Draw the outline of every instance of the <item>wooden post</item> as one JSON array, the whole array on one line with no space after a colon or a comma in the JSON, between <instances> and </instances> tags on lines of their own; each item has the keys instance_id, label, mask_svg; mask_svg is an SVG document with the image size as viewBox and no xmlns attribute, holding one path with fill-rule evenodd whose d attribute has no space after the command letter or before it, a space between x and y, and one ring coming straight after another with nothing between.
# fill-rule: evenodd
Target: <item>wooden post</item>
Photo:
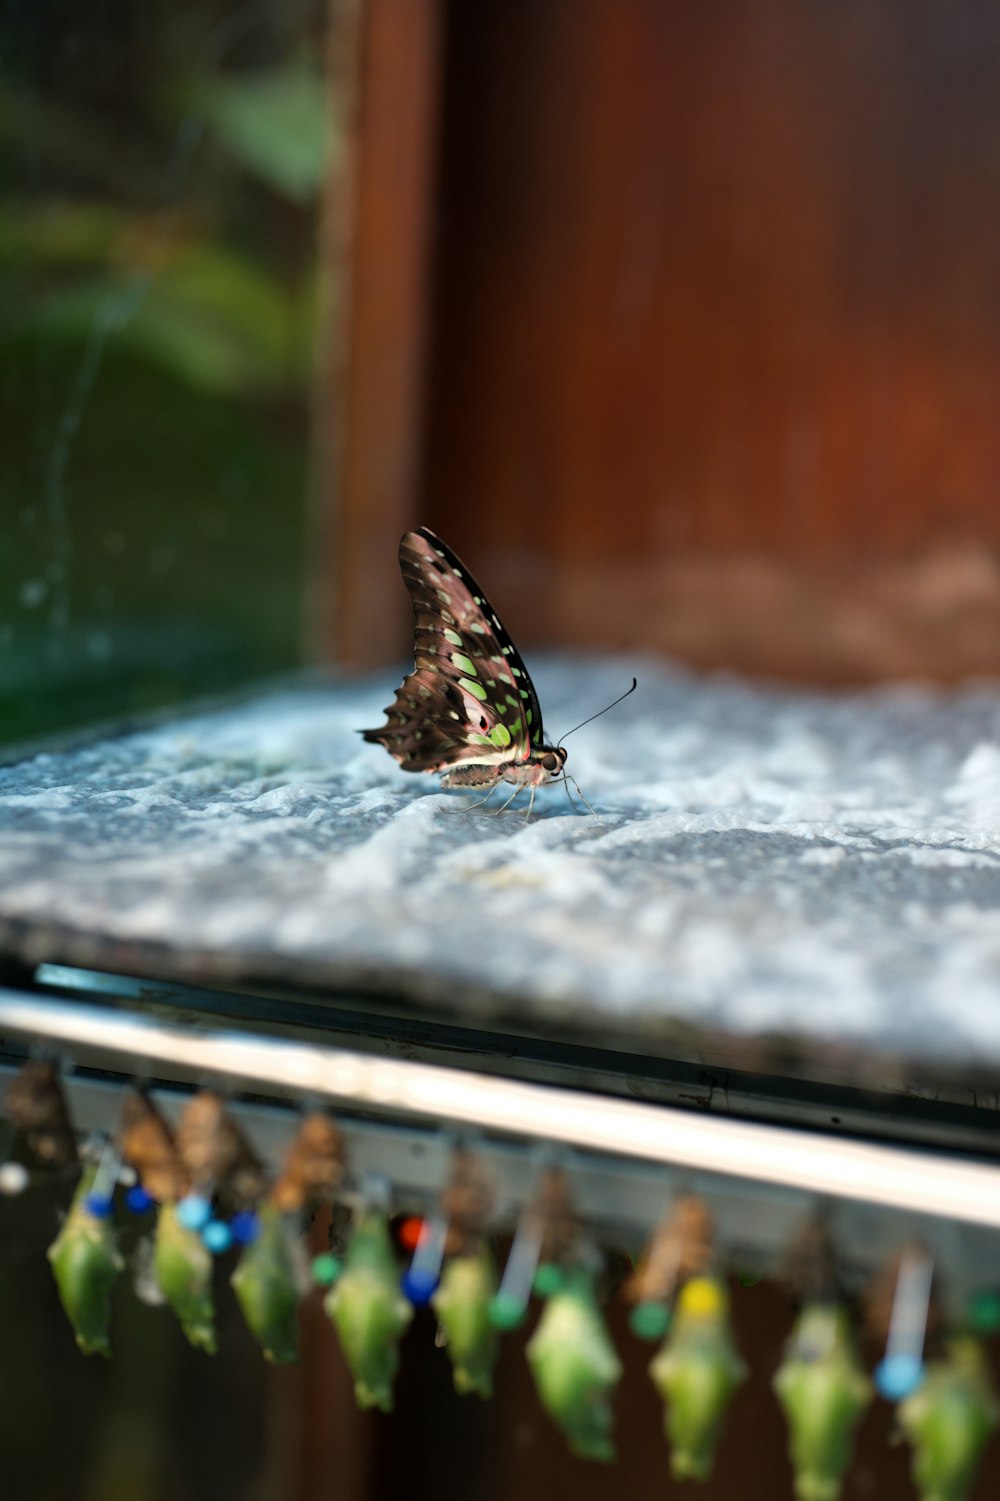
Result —
<instances>
[{"instance_id":1,"label":"wooden post","mask_svg":"<svg viewBox=\"0 0 1000 1501\"><path fill-rule=\"evenodd\" d=\"M331 176L324 234L326 263L335 269L328 319L328 369L320 384L317 468L320 477L326 598L314 632L319 657L358 667L384 661L398 651L405 597L399 589L394 560L400 532L416 521L430 233L433 210L441 21L441 0L334 0L331 75L341 80L341 110L348 122L344 151Z\"/></svg>"}]
</instances>

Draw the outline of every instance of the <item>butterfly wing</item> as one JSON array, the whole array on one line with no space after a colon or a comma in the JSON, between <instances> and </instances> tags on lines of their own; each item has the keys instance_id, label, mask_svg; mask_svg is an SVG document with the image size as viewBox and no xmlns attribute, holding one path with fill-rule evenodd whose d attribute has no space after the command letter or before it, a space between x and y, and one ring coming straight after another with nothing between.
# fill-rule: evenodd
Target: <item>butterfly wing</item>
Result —
<instances>
[{"instance_id":1,"label":"butterfly wing","mask_svg":"<svg viewBox=\"0 0 1000 1501\"><path fill-rule=\"evenodd\" d=\"M361 732L366 740L383 745L407 771L440 771L463 764L497 766L526 759L533 747L543 744L541 714L535 690L520 657L483 591L453 552L425 527L402 536L399 554L401 572L413 602L415 618L414 671L407 676L386 712L389 721L384 727Z\"/></svg>"}]
</instances>

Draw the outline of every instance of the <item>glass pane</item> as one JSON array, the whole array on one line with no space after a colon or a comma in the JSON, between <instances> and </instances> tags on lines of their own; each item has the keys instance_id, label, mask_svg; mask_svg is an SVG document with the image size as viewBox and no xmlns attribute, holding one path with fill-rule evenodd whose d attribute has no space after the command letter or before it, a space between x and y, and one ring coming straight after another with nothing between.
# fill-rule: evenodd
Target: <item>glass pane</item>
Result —
<instances>
[{"instance_id":1,"label":"glass pane","mask_svg":"<svg viewBox=\"0 0 1000 1501\"><path fill-rule=\"evenodd\" d=\"M329 145L321 0L263 0L234 9L228 0L91 0L0 0L0 152L7 168L0 218L0 738L8 740L228 686L292 663L300 651L305 483L317 296L317 210Z\"/></svg>"}]
</instances>

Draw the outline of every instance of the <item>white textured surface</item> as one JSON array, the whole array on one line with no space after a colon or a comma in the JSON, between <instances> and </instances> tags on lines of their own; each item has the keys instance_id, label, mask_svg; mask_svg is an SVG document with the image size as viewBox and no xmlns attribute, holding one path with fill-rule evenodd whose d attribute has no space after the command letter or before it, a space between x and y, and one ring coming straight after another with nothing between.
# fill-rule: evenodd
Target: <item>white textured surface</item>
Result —
<instances>
[{"instance_id":1,"label":"white textured surface","mask_svg":"<svg viewBox=\"0 0 1000 1501\"><path fill-rule=\"evenodd\" d=\"M557 732L614 697L638 670L640 691L571 741L569 766L604 821L571 811L560 788L544 792L528 825L520 811L462 813L468 795L436 793L437 779L409 776L353 732L378 723L397 679L272 695L245 706L0 769L0 917L128 944L162 944L178 953L177 969L204 978L248 973L387 986L454 1007L469 1021L524 1017L597 1024L636 1047L674 1025L885 1048L897 1055L983 1064L1000 1058L1000 690L993 687L942 695L903 689L837 697L772 690L672 673L651 664L547 661L535 673L550 732Z\"/></svg>"}]
</instances>

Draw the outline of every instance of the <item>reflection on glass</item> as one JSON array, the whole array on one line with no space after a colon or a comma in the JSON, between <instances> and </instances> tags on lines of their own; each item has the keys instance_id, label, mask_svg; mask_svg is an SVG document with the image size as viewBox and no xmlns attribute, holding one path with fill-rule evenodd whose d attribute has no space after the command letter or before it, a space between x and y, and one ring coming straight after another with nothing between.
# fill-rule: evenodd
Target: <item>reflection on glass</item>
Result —
<instances>
[{"instance_id":1,"label":"reflection on glass","mask_svg":"<svg viewBox=\"0 0 1000 1501\"><path fill-rule=\"evenodd\" d=\"M224 687L293 662L299 651L307 430L315 340L317 207L329 148L321 0L258 0L240 7L217 0L107 0L82 6L75 0L0 1L0 152L7 168L0 212L0 735L5 740L169 701L191 691Z\"/></svg>"}]
</instances>

